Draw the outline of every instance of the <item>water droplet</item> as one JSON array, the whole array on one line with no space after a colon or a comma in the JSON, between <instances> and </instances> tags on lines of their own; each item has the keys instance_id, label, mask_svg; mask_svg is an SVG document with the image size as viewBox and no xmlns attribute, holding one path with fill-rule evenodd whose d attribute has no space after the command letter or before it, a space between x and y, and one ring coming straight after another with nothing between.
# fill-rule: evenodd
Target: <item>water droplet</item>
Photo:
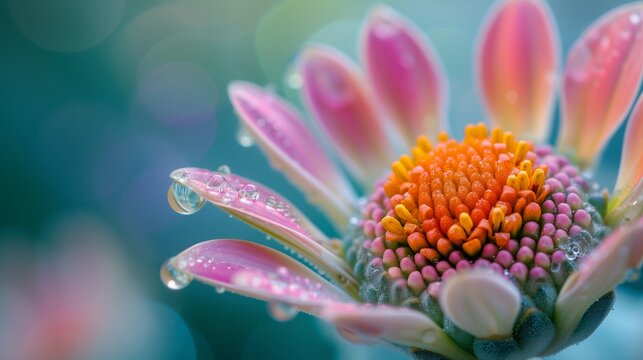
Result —
<instances>
[{"instance_id":1,"label":"water droplet","mask_svg":"<svg viewBox=\"0 0 643 360\"><path fill-rule=\"evenodd\" d=\"M237 199L238 195L237 191L236 191L232 189L228 189L224 194L222 199L224 203L229 203Z\"/></svg>"},{"instance_id":2,"label":"water droplet","mask_svg":"<svg viewBox=\"0 0 643 360\"><path fill-rule=\"evenodd\" d=\"M564 250L569 248L571 241L570 237L566 236L562 236L555 242L557 242L558 248L560 248Z\"/></svg>"},{"instance_id":3,"label":"water droplet","mask_svg":"<svg viewBox=\"0 0 643 360\"><path fill-rule=\"evenodd\" d=\"M436 341L437 340L437 336L435 332L433 331L425 331L421 336L423 342L427 344L430 344Z\"/></svg>"},{"instance_id":4,"label":"water droplet","mask_svg":"<svg viewBox=\"0 0 643 360\"><path fill-rule=\"evenodd\" d=\"M268 303L268 309L269 313L275 320L283 322L288 321L294 318L298 314L298 310L287 304L281 303Z\"/></svg>"},{"instance_id":5,"label":"water droplet","mask_svg":"<svg viewBox=\"0 0 643 360\"><path fill-rule=\"evenodd\" d=\"M562 266L562 263L560 262L552 262L551 265L551 272L556 273L560 271Z\"/></svg>"},{"instance_id":6,"label":"water droplet","mask_svg":"<svg viewBox=\"0 0 643 360\"><path fill-rule=\"evenodd\" d=\"M633 13L632 15L631 13L629 19L631 23L636 25L637 24L640 22L641 18L639 14Z\"/></svg>"},{"instance_id":7,"label":"water droplet","mask_svg":"<svg viewBox=\"0 0 643 360\"><path fill-rule=\"evenodd\" d=\"M256 201L259 197L259 192L254 184L245 184L239 192L239 195L242 200L251 201Z\"/></svg>"},{"instance_id":8,"label":"water droplet","mask_svg":"<svg viewBox=\"0 0 643 360\"><path fill-rule=\"evenodd\" d=\"M568 248L565 250L565 254L566 258L570 261L572 261L576 260L576 254L570 249L572 248Z\"/></svg>"},{"instance_id":9,"label":"water droplet","mask_svg":"<svg viewBox=\"0 0 643 360\"><path fill-rule=\"evenodd\" d=\"M510 273L508 269L504 269L503 273L504 273L505 276L509 276Z\"/></svg>"},{"instance_id":10,"label":"water droplet","mask_svg":"<svg viewBox=\"0 0 643 360\"><path fill-rule=\"evenodd\" d=\"M295 72L292 72L288 77L288 86L292 88L293 89L298 89L302 87L303 83L303 78L299 73Z\"/></svg>"},{"instance_id":11,"label":"water droplet","mask_svg":"<svg viewBox=\"0 0 643 360\"><path fill-rule=\"evenodd\" d=\"M181 184L178 182L173 182L169 188L168 193L168 201L172 209L178 213L187 215L192 214L198 211L203 207L205 200L186 186Z\"/></svg>"},{"instance_id":12,"label":"water droplet","mask_svg":"<svg viewBox=\"0 0 643 360\"><path fill-rule=\"evenodd\" d=\"M244 126L240 126L236 134L236 139L239 144L243 147L250 147L254 145L255 143L254 139L249 132Z\"/></svg>"},{"instance_id":13,"label":"water droplet","mask_svg":"<svg viewBox=\"0 0 643 360\"><path fill-rule=\"evenodd\" d=\"M192 277L188 274L179 270L172 265L168 260L162 266L160 271L160 275L161 279L166 286L170 289L175 290L179 290L184 288L192 282Z\"/></svg>"},{"instance_id":14,"label":"water droplet","mask_svg":"<svg viewBox=\"0 0 643 360\"><path fill-rule=\"evenodd\" d=\"M220 174L213 174L208 180L206 184L209 191L222 192L226 189L227 183L226 185L226 180L224 176Z\"/></svg>"},{"instance_id":15,"label":"water droplet","mask_svg":"<svg viewBox=\"0 0 643 360\"><path fill-rule=\"evenodd\" d=\"M226 175L230 174L231 171L229 166L227 165L222 165L218 167L217 172L222 173L220 174Z\"/></svg>"},{"instance_id":16,"label":"water droplet","mask_svg":"<svg viewBox=\"0 0 643 360\"><path fill-rule=\"evenodd\" d=\"M270 196L265 202L266 207L272 210L276 210L277 206L277 202L274 196Z\"/></svg>"},{"instance_id":17,"label":"water droplet","mask_svg":"<svg viewBox=\"0 0 643 360\"><path fill-rule=\"evenodd\" d=\"M219 286L215 286L215 290L217 294L224 294L226 290L225 289L225 288Z\"/></svg>"}]
</instances>

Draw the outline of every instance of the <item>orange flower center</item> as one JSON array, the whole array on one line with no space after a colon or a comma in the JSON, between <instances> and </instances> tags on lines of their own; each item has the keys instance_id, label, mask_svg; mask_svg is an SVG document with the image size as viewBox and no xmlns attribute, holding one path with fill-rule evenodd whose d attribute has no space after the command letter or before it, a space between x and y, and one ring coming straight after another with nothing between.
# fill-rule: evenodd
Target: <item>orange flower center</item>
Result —
<instances>
[{"instance_id":1,"label":"orange flower center","mask_svg":"<svg viewBox=\"0 0 643 360\"><path fill-rule=\"evenodd\" d=\"M426 136L419 136L416 146L411 149L411 155L403 155L392 164L392 173L384 184L384 190L394 211L383 217L381 223L386 231L385 241L406 243L414 252L419 253L434 263L449 256L451 252L458 249L471 258L477 257L486 243L491 242L502 248L506 246L511 238L515 238L524 222L540 220L541 206L550 189L545 183L548 167L543 164L536 164L537 157L530 142L516 141L512 133L495 128L489 137L488 128L483 124L466 126L464 139L461 143L441 132L434 147Z\"/></svg>"}]
</instances>

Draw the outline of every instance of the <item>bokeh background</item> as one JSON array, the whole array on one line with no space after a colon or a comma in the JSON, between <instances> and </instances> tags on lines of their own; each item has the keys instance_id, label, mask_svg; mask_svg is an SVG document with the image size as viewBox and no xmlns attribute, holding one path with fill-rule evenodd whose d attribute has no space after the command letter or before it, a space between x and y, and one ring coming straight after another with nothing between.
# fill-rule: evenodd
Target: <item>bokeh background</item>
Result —
<instances>
[{"instance_id":1,"label":"bokeh background","mask_svg":"<svg viewBox=\"0 0 643 360\"><path fill-rule=\"evenodd\" d=\"M312 0L282 1L272 0L5 0L0 6L0 157L2 173L0 224L0 358L14 359L317 359L396 359L404 357L390 348L356 346L339 339L332 327L303 314L286 323L273 320L262 303L194 284L177 293L164 287L158 276L162 261L196 242L214 238L241 238L280 248L259 233L210 206L190 217L172 213L166 201L170 170L186 166L214 168L226 163L238 174L258 180L288 197L325 230L333 231L317 209L309 205L281 174L271 169L262 154L240 130L226 94L226 85L237 78L267 85L297 103L298 78L291 67L298 50L307 42L331 43L354 58L360 22L372 1ZM449 115L453 134L461 137L463 124L484 119L472 78L473 51L477 32L490 1L415 1L389 2L429 35L448 72L450 91ZM560 359L637 358L643 351L643 291L631 283L620 289L616 307L604 325L589 340L556 356ZM622 1L566 1L550 2L560 30L563 55L586 26ZM620 129L609 145L597 173L601 183L610 189L615 180L624 128Z\"/></svg>"}]
</instances>

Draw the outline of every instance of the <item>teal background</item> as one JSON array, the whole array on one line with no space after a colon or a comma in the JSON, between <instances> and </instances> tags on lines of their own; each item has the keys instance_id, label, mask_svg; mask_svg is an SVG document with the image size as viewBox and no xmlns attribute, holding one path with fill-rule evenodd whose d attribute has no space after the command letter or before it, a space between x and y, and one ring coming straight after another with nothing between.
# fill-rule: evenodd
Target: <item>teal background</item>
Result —
<instances>
[{"instance_id":1,"label":"teal background","mask_svg":"<svg viewBox=\"0 0 643 360\"><path fill-rule=\"evenodd\" d=\"M281 249L262 235L211 206L190 217L173 213L165 200L170 170L187 166L214 168L226 163L236 173L259 181L289 198L325 230L332 231L320 212L270 166L256 147L243 147L237 143L238 123L225 93L228 82L241 79L269 85L296 103L297 92L288 85L290 65L299 48L307 42L328 42L354 57L360 21L372 3L368 1L257 1L187 0L165 1L139 0L6 0L0 7L0 163L3 194L0 212L0 261L9 261L16 246L31 255L34 263L46 260L66 239L55 231L61 226L73 229L95 223L111 236L98 237L91 227L81 236L109 247L117 254L124 277L158 321L154 327L164 329L153 340L127 345L107 339L89 357L112 358L117 347L121 358L240 359L270 358L287 359L399 358L394 350L351 345L338 339L331 327L303 314L284 324L270 319L262 302L217 292L199 283L177 292L166 289L157 276L163 260L195 243L212 238L243 238ZM453 135L461 137L464 124L484 119L472 79L473 52L477 31L490 1L416 1L389 2L428 34L447 69L450 89L449 116ZM643 329L641 290L632 285L622 290L608 322L586 342L562 353L556 358L628 358L640 354ZM621 1L551 1L552 11L558 23L563 54L592 21ZM611 188L617 174L623 126L608 145L596 174L602 185ZM13 267L1 275L9 282L0 282L0 293L16 291L15 283L30 282ZM72 272L85 270L72 261L64 265ZM131 308L111 309L128 316Z\"/></svg>"}]
</instances>

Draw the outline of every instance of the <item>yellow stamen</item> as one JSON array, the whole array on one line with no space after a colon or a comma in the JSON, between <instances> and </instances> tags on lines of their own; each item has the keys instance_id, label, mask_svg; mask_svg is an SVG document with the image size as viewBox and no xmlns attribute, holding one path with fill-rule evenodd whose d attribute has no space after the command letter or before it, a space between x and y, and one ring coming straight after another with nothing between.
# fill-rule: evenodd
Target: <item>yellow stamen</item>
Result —
<instances>
[{"instance_id":1,"label":"yellow stamen","mask_svg":"<svg viewBox=\"0 0 643 360\"><path fill-rule=\"evenodd\" d=\"M495 232L499 230L503 222L505 217L504 212L501 208L497 207L492 209L490 214L490 218L492 225L492 227Z\"/></svg>"},{"instance_id":2,"label":"yellow stamen","mask_svg":"<svg viewBox=\"0 0 643 360\"><path fill-rule=\"evenodd\" d=\"M535 193L536 191L536 195L539 195L545 182L545 172L542 168L537 168L534 172L532 176L532 187L536 188Z\"/></svg>"},{"instance_id":3,"label":"yellow stamen","mask_svg":"<svg viewBox=\"0 0 643 360\"><path fill-rule=\"evenodd\" d=\"M499 128L493 128L492 130L491 137L491 141L494 143L498 143L503 142L504 138L504 132Z\"/></svg>"},{"instance_id":4,"label":"yellow stamen","mask_svg":"<svg viewBox=\"0 0 643 360\"><path fill-rule=\"evenodd\" d=\"M423 151L427 153L432 150L432 146L431 142L428 137L427 137L423 135L419 136L417 140L417 144Z\"/></svg>"},{"instance_id":5,"label":"yellow stamen","mask_svg":"<svg viewBox=\"0 0 643 360\"><path fill-rule=\"evenodd\" d=\"M459 222L467 234L470 234L473 227L473 221L471 217L468 213L462 212L459 217Z\"/></svg>"},{"instance_id":6,"label":"yellow stamen","mask_svg":"<svg viewBox=\"0 0 643 360\"><path fill-rule=\"evenodd\" d=\"M381 221L381 223L385 230L394 234L400 235L404 235L404 231L403 227L399 221L393 217L389 216L385 216Z\"/></svg>"},{"instance_id":7,"label":"yellow stamen","mask_svg":"<svg viewBox=\"0 0 643 360\"><path fill-rule=\"evenodd\" d=\"M412 169L414 166L414 164L412 160L409 156L405 154L400 157L400 161L404 166L407 170L407 171Z\"/></svg>"},{"instance_id":8,"label":"yellow stamen","mask_svg":"<svg viewBox=\"0 0 643 360\"><path fill-rule=\"evenodd\" d=\"M411 222L417 224L418 224L418 220L413 216L406 206L402 204L399 204L395 206L395 212L397 216L401 219L405 220L407 222Z\"/></svg>"},{"instance_id":9,"label":"yellow stamen","mask_svg":"<svg viewBox=\"0 0 643 360\"><path fill-rule=\"evenodd\" d=\"M516 147L514 155L514 163L517 164L521 163L525 158L528 152L528 143L522 140L520 141L519 141Z\"/></svg>"},{"instance_id":10,"label":"yellow stamen","mask_svg":"<svg viewBox=\"0 0 643 360\"><path fill-rule=\"evenodd\" d=\"M507 150L511 152L515 150L516 146L516 141L513 133L511 132L506 132L504 135L503 142L506 144Z\"/></svg>"},{"instance_id":11,"label":"yellow stamen","mask_svg":"<svg viewBox=\"0 0 643 360\"><path fill-rule=\"evenodd\" d=\"M529 160L523 160L520 164L519 169L527 172L527 174L531 176L533 172L533 165L531 161Z\"/></svg>"},{"instance_id":12,"label":"yellow stamen","mask_svg":"<svg viewBox=\"0 0 643 360\"><path fill-rule=\"evenodd\" d=\"M408 181L408 172L407 168L403 165L401 161L396 161L392 164L391 168L396 177L401 180L405 182Z\"/></svg>"},{"instance_id":13,"label":"yellow stamen","mask_svg":"<svg viewBox=\"0 0 643 360\"><path fill-rule=\"evenodd\" d=\"M530 181L529 176L526 171L520 171L518 174L517 179L519 187L519 190L528 190L530 187Z\"/></svg>"}]
</instances>

